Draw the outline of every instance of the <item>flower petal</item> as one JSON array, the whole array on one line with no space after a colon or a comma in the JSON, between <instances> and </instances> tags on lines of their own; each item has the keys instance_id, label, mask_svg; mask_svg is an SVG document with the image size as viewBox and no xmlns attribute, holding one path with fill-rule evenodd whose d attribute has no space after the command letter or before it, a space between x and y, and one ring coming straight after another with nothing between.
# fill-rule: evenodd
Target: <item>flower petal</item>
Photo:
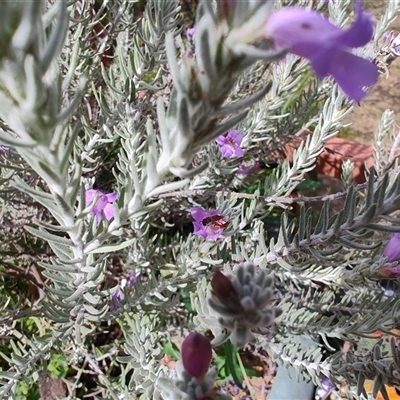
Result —
<instances>
[{"instance_id":1,"label":"flower petal","mask_svg":"<svg viewBox=\"0 0 400 400\"><path fill-rule=\"evenodd\" d=\"M224 230L224 228L213 229L206 227L205 226L205 231L207 236L206 238L210 239L215 241L220 237Z\"/></svg>"},{"instance_id":2,"label":"flower petal","mask_svg":"<svg viewBox=\"0 0 400 400\"><path fill-rule=\"evenodd\" d=\"M248 173L252 171L253 167L251 166L247 166L246 164L242 163L237 170L237 174L242 175L247 175Z\"/></svg>"},{"instance_id":3,"label":"flower petal","mask_svg":"<svg viewBox=\"0 0 400 400\"><path fill-rule=\"evenodd\" d=\"M239 147L243 141L244 135L239 132L235 130L233 130L228 133L227 138L233 140Z\"/></svg>"},{"instance_id":4,"label":"flower petal","mask_svg":"<svg viewBox=\"0 0 400 400\"><path fill-rule=\"evenodd\" d=\"M88 206L93 200L95 196L98 192L99 191L94 189L90 189L85 191L85 198L86 206Z\"/></svg>"},{"instance_id":5,"label":"flower petal","mask_svg":"<svg viewBox=\"0 0 400 400\"><path fill-rule=\"evenodd\" d=\"M334 55L337 50L333 47L325 48L309 57L312 67L319 78L323 78L329 75L332 63L334 62Z\"/></svg>"},{"instance_id":6,"label":"flower petal","mask_svg":"<svg viewBox=\"0 0 400 400\"><path fill-rule=\"evenodd\" d=\"M371 14L363 12L363 4L361 0L357 0L355 3L356 20L352 26L340 36L340 39L338 40L338 44L351 48L355 48L366 45L371 39L373 35L373 22Z\"/></svg>"},{"instance_id":7,"label":"flower petal","mask_svg":"<svg viewBox=\"0 0 400 400\"><path fill-rule=\"evenodd\" d=\"M200 222L200 223L206 218L210 216L211 216L209 212L200 207L192 207L190 210L192 216L196 222Z\"/></svg>"},{"instance_id":8,"label":"flower petal","mask_svg":"<svg viewBox=\"0 0 400 400\"><path fill-rule=\"evenodd\" d=\"M237 147L234 152L234 155L237 157L242 157L244 156L244 152L242 148L241 147Z\"/></svg>"},{"instance_id":9,"label":"flower petal","mask_svg":"<svg viewBox=\"0 0 400 400\"><path fill-rule=\"evenodd\" d=\"M119 196L120 195L116 192L111 192L113 193L110 193L106 195L107 197L108 202L111 203L117 200Z\"/></svg>"},{"instance_id":10,"label":"flower petal","mask_svg":"<svg viewBox=\"0 0 400 400\"><path fill-rule=\"evenodd\" d=\"M376 65L369 61L343 50L338 50L335 55L335 61L331 65L330 73L334 77L338 84L348 97L359 103L364 98L366 94L362 87L374 85L378 79L378 69Z\"/></svg>"},{"instance_id":11,"label":"flower petal","mask_svg":"<svg viewBox=\"0 0 400 400\"><path fill-rule=\"evenodd\" d=\"M215 138L215 142L221 146L225 145L227 141L227 139L225 135L223 135L219 136L216 140Z\"/></svg>"},{"instance_id":12,"label":"flower petal","mask_svg":"<svg viewBox=\"0 0 400 400\"><path fill-rule=\"evenodd\" d=\"M191 223L193 223L194 229L193 233L206 239L208 238L208 235L202 222L198 222L194 221Z\"/></svg>"},{"instance_id":13,"label":"flower petal","mask_svg":"<svg viewBox=\"0 0 400 400\"><path fill-rule=\"evenodd\" d=\"M342 35L342 30L332 24L325 18L321 15L313 11L309 11L303 8L297 7L285 7L273 13L267 22L266 27L266 34L275 40L275 44L279 47L289 47L291 53L307 58L325 48Z\"/></svg>"},{"instance_id":14,"label":"flower petal","mask_svg":"<svg viewBox=\"0 0 400 400\"><path fill-rule=\"evenodd\" d=\"M220 148L221 153L224 158L231 158L234 153L234 148L232 146L228 145L225 145Z\"/></svg>"},{"instance_id":15,"label":"flower petal","mask_svg":"<svg viewBox=\"0 0 400 400\"><path fill-rule=\"evenodd\" d=\"M112 204L108 203L104 208L103 210L106 218L108 221L114 218L114 208Z\"/></svg>"},{"instance_id":16,"label":"flower petal","mask_svg":"<svg viewBox=\"0 0 400 400\"><path fill-rule=\"evenodd\" d=\"M108 201L107 196L99 192L99 197L96 203L92 209L91 213L94 214L92 213L98 214L96 213L101 213L102 209L103 211L104 209L108 203Z\"/></svg>"},{"instance_id":17,"label":"flower petal","mask_svg":"<svg viewBox=\"0 0 400 400\"><path fill-rule=\"evenodd\" d=\"M382 255L388 259L388 261L393 261L399 258L400 258L400 233L394 233L390 238L385 247Z\"/></svg>"}]
</instances>

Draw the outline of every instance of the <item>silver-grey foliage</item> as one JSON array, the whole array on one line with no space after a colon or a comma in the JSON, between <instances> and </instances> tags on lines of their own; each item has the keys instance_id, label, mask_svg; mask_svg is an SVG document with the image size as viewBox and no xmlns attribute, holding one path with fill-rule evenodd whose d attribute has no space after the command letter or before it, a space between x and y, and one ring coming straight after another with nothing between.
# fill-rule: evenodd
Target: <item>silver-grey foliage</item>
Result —
<instances>
[{"instance_id":1,"label":"silver-grey foliage","mask_svg":"<svg viewBox=\"0 0 400 400\"><path fill-rule=\"evenodd\" d=\"M217 310L229 335L245 327L245 335L232 334L235 344L242 345L253 339L277 358L318 382L322 374L335 378L341 374L361 388L366 379L376 375L374 393L384 384L399 385L397 350L392 342L393 358L385 361L378 343L371 354L348 353L345 361L336 355L322 361L322 349L302 349L290 342L291 334L320 335L328 348L330 337L354 342L377 331L388 332L399 324L399 297L385 295L380 286L379 269L386 263L381 248L388 234L400 231L400 221L395 214L400 206L400 178L396 152L400 137L391 111L385 111L375 137L375 167L364 184L353 186L351 162L343 164L343 192L317 197L289 196L312 169L326 142L343 128L352 106L331 80L316 81L305 61L291 55L273 49L260 33L271 10L289 2L231 1L223 14L211 1L199 1L194 41L187 39L178 0L148 0L143 11L139 2L86 0L1 2L0 26L0 160L1 225L8 228L1 233L1 253L7 255L13 245L20 252L23 220L30 246L42 249L24 256L23 264L2 255L0 265L11 269L23 265L31 281L40 289L29 305L6 293L0 298L2 334L9 339L13 355L0 354L10 368L0 372L0 398L15 398L19 383L34 384L56 350L78 371L75 382L67 382L67 398L75 398L84 368L96 372L98 396L105 398L157 399L174 395L174 373L161 364L162 344L181 334L183 329L211 330L214 335L221 334ZM205 240L191 233L190 207L214 208L229 217L229 225L220 241ZM209 282L216 267L230 273L244 310L255 312L235 319L210 293ZM237 175L239 164L272 159L285 145L295 140L299 143L291 160L286 159L257 182L250 194L241 189L253 178ZM390 1L375 30L375 41L362 50L366 57L377 58L387 67L389 61L379 42L400 8L399 1ZM232 127L244 133L245 159L223 159L214 140ZM103 186L102 192L118 192L119 198L112 204L114 219L97 221L93 205L86 204L85 191ZM320 2L316 6L340 26L348 23L348 2ZM98 333L111 330L115 323L123 333L112 346L97 348L90 343ZM19 329L17 320L33 316L38 333L32 335ZM266 231L268 218L280 214L280 225L276 238ZM189 292L197 318L188 313L179 294ZM330 203L343 198L342 211L332 215ZM125 279L113 276L116 265L123 266ZM301 203L296 219L290 218L289 208ZM317 219L314 212L315 204L321 204ZM249 261L252 268L235 267ZM132 273L137 281L127 283ZM284 312L278 318L275 306Z\"/></svg>"}]
</instances>

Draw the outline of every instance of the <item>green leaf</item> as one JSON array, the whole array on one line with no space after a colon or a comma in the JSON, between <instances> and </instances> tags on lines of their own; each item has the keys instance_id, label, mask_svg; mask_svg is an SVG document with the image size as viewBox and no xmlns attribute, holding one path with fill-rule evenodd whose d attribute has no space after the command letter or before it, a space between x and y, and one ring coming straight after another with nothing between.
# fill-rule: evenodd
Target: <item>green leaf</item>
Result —
<instances>
[{"instance_id":1,"label":"green leaf","mask_svg":"<svg viewBox=\"0 0 400 400\"><path fill-rule=\"evenodd\" d=\"M239 388L243 390L242 381L243 383L243 376L241 375L240 368L237 362L236 357L237 352L238 354L238 349L234 347L230 341L228 341L221 345L225 348L226 360L226 368L227 374L231 374L233 379L235 383Z\"/></svg>"},{"instance_id":2,"label":"green leaf","mask_svg":"<svg viewBox=\"0 0 400 400\"><path fill-rule=\"evenodd\" d=\"M163 352L167 355L171 356L174 360L180 360L180 353L176 345L170 342L166 342L163 347Z\"/></svg>"}]
</instances>

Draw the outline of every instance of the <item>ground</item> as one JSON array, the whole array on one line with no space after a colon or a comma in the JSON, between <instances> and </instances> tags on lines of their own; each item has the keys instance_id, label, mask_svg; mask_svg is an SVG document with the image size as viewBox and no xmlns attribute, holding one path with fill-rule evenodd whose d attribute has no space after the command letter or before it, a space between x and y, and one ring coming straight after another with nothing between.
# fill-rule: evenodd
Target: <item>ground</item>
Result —
<instances>
[{"instance_id":1,"label":"ground","mask_svg":"<svg viewBox=\"0 0 400 400\"><path fill-rule=\"evenodd\" d=\"M396 120L400 125L400 58L393 62L389 70L388 78L383 73L377 85L370 89L367 98L362 102L360 107L355 104L353 112L347 119L354 122L349 133L344 133L347 139L356 141L365 144L371 144L374 133L377 128L383 112L387 109L394 110ZM384 10L389 0L381 1L366 1L367 6L371 9L376 19ZM397 18L392 25L392 29L396 36L400 31L400 18Z\"/></svg>"}]
</instances>

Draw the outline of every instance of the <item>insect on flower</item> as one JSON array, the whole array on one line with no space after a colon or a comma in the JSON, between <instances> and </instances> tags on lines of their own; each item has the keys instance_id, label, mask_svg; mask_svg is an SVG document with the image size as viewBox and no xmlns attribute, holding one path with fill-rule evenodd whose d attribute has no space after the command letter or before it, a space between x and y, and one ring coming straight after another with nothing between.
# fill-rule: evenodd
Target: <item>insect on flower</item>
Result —
<instances>
[{"instance_id":1,"label":"insect on flower","mask_svg":"<svg viewBox=\"0 0 400 400\"><path fill-rule=\"evenodd\" d=\"M221 215L219 210L206 210L200 207L193 207L190 211L194 220L193 221L194 231L193 233L200 236L205 239L216 240L218 239L228 225L229 223L229 217L227 216Z\"/></svg>"},{"instance_id":2,"label":"insect on flower","mask_svg":"<svg viewBox=\"0 0 400 400\"><path fill-rule=\"evenodd\" d=\"M203 219L202 223L203 225L213 229L225 229L229 224L229 220L227 216L219 215L214 215L216 216L211 216Z\"/></svg>"}]
</instances>

